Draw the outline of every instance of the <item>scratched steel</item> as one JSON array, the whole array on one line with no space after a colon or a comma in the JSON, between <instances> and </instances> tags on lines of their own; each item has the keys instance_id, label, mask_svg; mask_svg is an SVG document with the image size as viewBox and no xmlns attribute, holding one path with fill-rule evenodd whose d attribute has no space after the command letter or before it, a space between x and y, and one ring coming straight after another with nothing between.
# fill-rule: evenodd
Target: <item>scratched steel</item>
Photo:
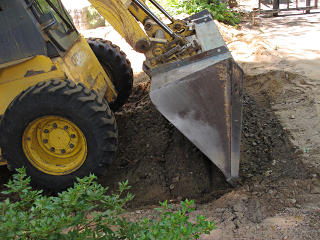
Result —
<instances>
[{"instance_id":1,"label":"scratched steel","mask_svg":"<svg viewBox=\"0 0 320 240\"><path fill-rule=\"evenodd\" d=\"M153 73L150 94L151 99L156 108L210 159L223 173L230 184L234 185L237 180L239 171L242 107L243 71L234 61L214 23L208 16L212 19L210 14L200 14L200 19L194 18L194 21L198 22L196 26L197 36L200 40L203 52L198 55L177 63L173 63L157 69Z\"/></svg>"}]
</instances>

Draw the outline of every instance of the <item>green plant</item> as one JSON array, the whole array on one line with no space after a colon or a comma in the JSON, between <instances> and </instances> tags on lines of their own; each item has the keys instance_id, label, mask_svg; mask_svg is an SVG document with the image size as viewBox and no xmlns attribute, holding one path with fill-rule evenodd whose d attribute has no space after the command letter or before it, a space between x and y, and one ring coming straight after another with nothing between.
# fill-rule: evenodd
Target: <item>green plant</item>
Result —
<instances>
[{"instance_id":1,"label":"green plant","mask_svg":"<svg viewBox=\"0 0 320 240\"><path fill-rule=\"evenodd\" d=\"M240 13L229 8L227 3L224 3L219 0L160 0L159 2L172 14L174 15L182 13L192 14L197 13L201 11L206 9L210 11L215 19L222 22L232 25L236 25L240 23Z\"/></svg>"},{"instance_id":2,"label":"green plant","mask_svg":"<svg viewBox=\"0 0 320 240\"><path fill-rule=\"evenodd\" d=\"M167 202L161 203L161 208L157 209L159 215L156 220L144 219L133 222L128 221L121 215L124 211L124 207L127 202L133 199L133 195L129 193L123 194L129 189L128 182L119 183L119 192L115 194L106 195L106 188L100 185L96 181L96 177L92 175L78 180L74 187L55 196L46 196L42 195L42 191L34 190L30 187L30 178L26 178L26 174L24 169L17 169L18 173L14 175L7 185L8 189L4 194L13 194L17 201L12 201L8 199L0 203L0 239L26 239L31 240L35 239L39 240L46 239L52 240L59 239L75 239L79 240L90 239L143 239L147 240L155 239L159 240L170 239L196 239L203 233L209 233L214 227L214 223L206 220L201 216L197 216L196 223L192 225L189 221L188 213L194 210L192 208L193 201L189 201L181 202L181 209L176 211L172 211L172 206L168 205Z\"/></svg>"}]
</instances>

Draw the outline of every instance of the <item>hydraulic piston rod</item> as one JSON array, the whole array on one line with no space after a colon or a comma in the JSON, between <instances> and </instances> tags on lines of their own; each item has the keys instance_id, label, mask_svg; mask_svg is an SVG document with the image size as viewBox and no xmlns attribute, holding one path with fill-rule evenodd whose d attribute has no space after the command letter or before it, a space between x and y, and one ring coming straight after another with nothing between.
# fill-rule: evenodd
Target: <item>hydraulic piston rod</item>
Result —
<instances>
[{"instance_id":1,"label":"hydraulic piston rod","mask_svg":"<svg viewBox=\"0 0 320 240\"><path fill-rule=\"evenodd\" d=\"M132 0L132 2L134 2L136 4L153 20L165 31L173 38L177 38L178 36L165 24L153 13L139 0Z\"/></svg>"}]
</instances>

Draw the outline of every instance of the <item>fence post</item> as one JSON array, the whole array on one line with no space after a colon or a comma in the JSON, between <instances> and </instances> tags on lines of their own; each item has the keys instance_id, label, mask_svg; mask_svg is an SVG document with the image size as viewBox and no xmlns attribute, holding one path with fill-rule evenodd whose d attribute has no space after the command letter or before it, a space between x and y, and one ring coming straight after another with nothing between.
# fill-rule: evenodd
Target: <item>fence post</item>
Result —
<instances>
[{"instance_id":1,"label":"fence post","mask_svg":"<svg viewBox=\"0 0 320 240\"><path fill-rule=\"evenodd\" d=\"M273 10L279 10L279 0L273 0ZM274 11L273 16L278 16L278 11L276 12L275 13Z\"/></svg>"},{"instance_id":2,"label":"fence post","mask_svg":"<svg viewBox=\"0 0 320 240\"><path fill-rule=\"evenodd\" d=\"M310 4L311 0L306 0L306 7L310 7ZM310 9L307 9L306 12L307 14L310 13Z\"/></svg>"},{"instance_id":3,"label":"fence post","mask_svg":"<svg viewBox=\"0 0 320 240\"><path fill-rule=\"evenodd\" d=\"M261 7L261 0L259 0L258 6L259 12L260 15ZM316 0L316 1L317 1L318 0Z\"/></svg>"}]
</instances>

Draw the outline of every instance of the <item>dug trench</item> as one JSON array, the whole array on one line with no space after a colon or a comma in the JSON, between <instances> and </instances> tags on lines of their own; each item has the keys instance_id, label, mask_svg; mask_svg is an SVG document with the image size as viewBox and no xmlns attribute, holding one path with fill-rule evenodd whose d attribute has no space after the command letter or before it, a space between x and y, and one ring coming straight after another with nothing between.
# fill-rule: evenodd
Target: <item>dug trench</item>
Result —
<instances>
[{"instance_id":1,"label":"dug trench","mask_svg":"<svg viewBox=\"0 0 320 240\"><path fill-rule=\"evenodd\" d=\"M136 79L131 97L121 110L115 114L119 131L119 145L116 158L107 175L99 180L102 185L110 187L110 191L116 191L118 187L118 182L128 180L131 187L130 192L135 195L135 200L130 203L128 207L135 208L147 205L156 204L160 201L169 200L174 203L186 198L195 200L200 203L204 203L220 198L234 189L225 182L224 176L214 164L207 158L187 139L155 109L150 100L148 95L150 84L148 78L140 74ZM300 153L289 141L290 133L284 130L270 106L268 96L261 93L258 97L245 92L243 102L243 123L241 145L241 158L239 187L246 185L251 186L266 180L270 183L279 181L283 179L302 179L308 176L307 172L300 160ZM1 190L5 189L3 185L9 180L10 175L6 167L1 167ZM5 198L2 194L1 199Z\"/></svg>"}]
</instances>

